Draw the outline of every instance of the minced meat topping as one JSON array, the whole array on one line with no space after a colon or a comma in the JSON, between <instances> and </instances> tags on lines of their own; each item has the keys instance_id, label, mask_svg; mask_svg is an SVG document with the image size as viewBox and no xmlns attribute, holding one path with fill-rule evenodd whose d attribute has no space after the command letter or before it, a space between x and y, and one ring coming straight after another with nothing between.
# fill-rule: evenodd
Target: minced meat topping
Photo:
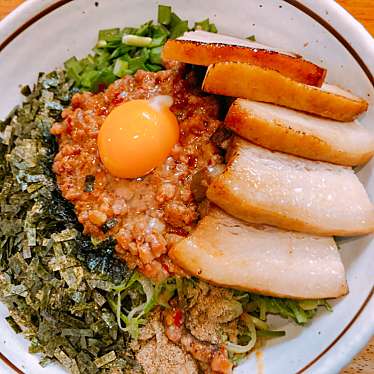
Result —
<instances>
[{"instance_id":1,"label":"minced meat topping","mask_svg":"<svg viewBox=\"0 0 374 374\"><path fill-rule=\"evenodd\" d=\"M181 272L167 256L168 250L173 243L188 235L198 220L198 206L191 189L194 177L199 172L219 166L224 162L211 138L221 124L219 117L219 104L217 98L205 95L200 91L195 73L182 65L173 65L167 70L156 73L139 71L133 76L128 76L115 82L105 91L97 94L79 93L74 96L70 107L63 112L63 122L54 124L51 132L58 136L59 151L55 158L53 168L63 196L74 204L77 216L84 228L84 233L100 239L111 236L117 240L116 250L120 257L132 267L137 267L147 276L156 280L162 280L171 273ZM174 103L171 109L178 119L180 130L179 143L175 145L170 155L163 164L144 177L131 180L114 177L103 166L98 152L97 141L98 132L105 119L114 107L126 101L137 99L148 99L157 95L169 95L173 97Z\"/></svg>"}]
</instances>

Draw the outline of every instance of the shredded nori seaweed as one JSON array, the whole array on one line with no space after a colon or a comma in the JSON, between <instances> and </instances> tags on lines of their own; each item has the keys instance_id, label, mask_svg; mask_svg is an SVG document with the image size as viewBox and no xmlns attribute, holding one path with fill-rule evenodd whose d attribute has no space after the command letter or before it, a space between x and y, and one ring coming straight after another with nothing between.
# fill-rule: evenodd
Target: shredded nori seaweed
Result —
<instances>
[{"instance_id":1,"label":"shredded nori seaweed","mask_svg":"<svg viewBox=\"0 0 374 374\"><path fill-rule=\"evenodd\" d=\"M115 241L110 238L97 244L82 234L82 228L77 219L72 205L60 195L51 167L57 147L54 137L50 135L50 128L54 122L61 119L61 111L70 101L74 88L61 70L47 74L41 74L33 90L27 89L21 90L26 96L24 103L13 111L6 120L0 123L0 299L10 308L7 320L16 332L22 332L31 342L30 353L42 353L41 365L45 365L54 360L58 361L71 373L105 373L117 368L119 372L136 372L141 370L128 346L129 335L118 328L115 318L106 299L108 291L131 276L132 272L114 254Z\"/></svg>"}]
</instances>

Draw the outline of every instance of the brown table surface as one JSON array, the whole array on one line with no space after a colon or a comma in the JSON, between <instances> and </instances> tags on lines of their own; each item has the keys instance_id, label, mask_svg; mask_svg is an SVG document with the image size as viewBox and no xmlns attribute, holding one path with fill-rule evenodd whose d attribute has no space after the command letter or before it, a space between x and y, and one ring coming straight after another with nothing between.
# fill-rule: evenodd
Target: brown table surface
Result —
<instances>
[{"instance_id":1,"label":"brown table surface","mask_svg":"<svg viewBox=\"0 0 374 374\"><path fill-rule=\"evenodd\" d=\"M350 13L364 25L370 33L374 36L374 0L337 0L337 2L347 9ZM374 337L365 349L353 359L352 363L344 370L343 370L341 374L374 374ZM2 18L10 12L25 0L0 0L0 19Z\"/></svg>"}]
</instances>

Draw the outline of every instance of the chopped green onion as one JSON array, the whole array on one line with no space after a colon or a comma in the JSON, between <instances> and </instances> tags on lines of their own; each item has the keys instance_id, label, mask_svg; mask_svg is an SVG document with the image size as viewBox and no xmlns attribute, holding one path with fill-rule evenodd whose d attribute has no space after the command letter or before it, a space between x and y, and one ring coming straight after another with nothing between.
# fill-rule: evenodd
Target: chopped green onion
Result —
<instances>
[{"instance_id":1,"label":"chopped green onion","mask_svg":"<svg viewBox=\"0 0 374 374\"><path fill-rule=\"evenodd\" d=\"M80 75L76 73L76 71L72 69L67 68L66 71L68 77L72 79L78 84L80 83Z\"/></svg>"},{"instance_id":2,"label":"chopped green onion","mask_svg":"<svg viewBox=\"0 0 374 374\"><path fill-rule=\"evenodd\" d=\"M163 25L154 25L152 28L152 37L155 38L163 36L164 38L165 36L167 37L170 33L168 29Z\"/></svg>"},{"instance_id":3,"label":"chopped green onion","mask_svg":"<svg viewBox=\"0 0 374 374\"><path fill-rule=\"evenodd\" d=\"M162 60L161 55L162 47L158 47L156 48L152 48L150 51L150 61L152 64L156 64L160 65L162 64Z\"/></svg>"},{"instance_id":4,"label":"chopped green onion","mask_svg":"<svg viewBox=\"0 0 374 374\"><path fill-rule=\"evenodd\" d=\"M131 27L125 27L122 31L122 35L127 34L137 34L135 33L139 30L137 28Z\"/></svg>"},{"instance_id":5,"label":"chopped green onion","mask_svg":"<svg viewBox=\"0 0 374 374\"><path fill-rule=\"evenodd\" d=\"M136 50L136 47L125 45L122 44L114 50L110 56L110 59L115 59L119 57L124 58L122 57L127 56L132 52Z\"/></svg>"},{"instance_id":6,"label":"chopped green onion","mask_svg":"<svg viewBox=\"0 0 374 374\"><path fill-rule=\"evenodd\" d=\"M170 24L172 11L170 6L160 5L158 7L158 22L161 24L165 25L169 25Z\"/></svg>"},{"instance_id":7,"label":"chopped green onion","mask_svg":"<svg viewBox=\"0 0 374 374\"><path fill-rule=\"evenodd\" d=\"M210 23L209 18L206 19L199 22L195 22L194 28L192 29L197 30L203 30L208 32L217 33L217 29L215 25L216 24Z\"/></svg>"},{"instance_id":8,"label":"chopped green onion","mask_svg":"<svg viewBox=\"0 0 374 374\"><path fill-rule=\"evenodd\" d=\"M87 67L87 66L95 64L95 61L93 56L89 55L85 58L84 58L80 61L81 65Z\"/></svg>"},{"instance_id":9,"label":"chopped green onion","mask_svg":"<svg viewBox=\"0 0 374 374\"><path fill-rule=\"evenodd\" d=\"M217 33L218 31L218 30L215 24L214 23L210 24L209 31L209 32L213 33Z\"/></svg>"},{"instance_id":10,"label":"chopped green onion","mask_svg":"<svg viewBox=\"0 0 374 374\"><path fill-rule=\"evenodd\" d=\"M206 19L202 21L198 22L195 23L194 28L195 30L199 30L210 31L210 25L209 18Z\"/></svg>"},{"instance_id":11,"label":"chopped green onion","mask_svg":"<svg viewBox=\"0 0 374 374\"><path fill-rule=\"evenodd\" d=\"M98 36L98 40L100 41L102 40L108 42L116 41L121 40L121 33L119 28L115 28L111 29L108 29L100 30Z\"/></svg>"},{"instance_id":12,"label":"chopped green onion","mask_svg":"<svg viewBox=\"0 0 374 374\"><path fill-rule=\"evenodd\" d=\"M149 21L142 25L137 29L136 30L135 34L138 36L145 36L149 34L151 26L153 22L151 21Z\"/></svg>"},{"instance_id":13,"label":"chopped green onion","mask_svg":"<svg viewBox=\"0 0 374 374\"><path fill-rule=\"evenodd\" d=\"M99 84L103 84L107 86L112 83L117 79L110 68L107 68L100 71L99 79L97 83Z\"/></svg>"},{"instance_id":14,"label":"chopped green onion","mask_svg":"<svg viewBox=\"0 0 374 374\"><path fill-rule=\"evenodd\" d=\"M128 63L127 61L121 60L119 57L114 64L113 72L116 76L121 78L126 75L129 74Z\"/></svg>"},{"instance_id":15,"label":"chopped green onion","mask_svg":"<svg viewBox=\"0 0 374 374\"><path fill-rule=\"evenodd\" d=\"M84 73L83 74L81 78L81 85L86 88L91 88L92 84L93 81L96 80L99 74L99 72L97 71L88 71Z\"/></svg>"},{"instance_id":16,"label":"chopped green onion","mask_svg":"<svg viewBox=\"0 0 374 374\"><path fill-rule=\"evenodd\" d=\"M150 53L148 49L147 48L143 48L138 56L133 58L129 58L127 59L128 63L128 67L132 72L133 73L140 69L146 70L145 65L145 64L149 58Z\"/></svg>"},{"instance_id":17,"label":"chopped green onion","mask_svg":"<svg viewBox=\"0 0 374 374\"><path fill-rule=\"evenodd\" d=\"M122 43L126 45L140 47L145 47L149 46L152 42L152 38L148 37L139 36L135 35L124 35L122 39Z\"/></svg>"},{"instance_id":18,"label":"chopped green onion","mask_svg":"<svg viewBox=\"0 0 374 374\"><path fill-rule=\"evenodd\" d=\"M94 92L102 89L107 86L115 80L129 74L133 74L140 69L147 71L156 72L163 69L163 62L161 57L163 46L169 38L175 39L182 35L189 30L188 21L182 19L172 12L172 8L167 5L160 5L158 8L158 23L156 24L151 21L146 22L137 28L132 27L104 29L99 31L98 36L98 40L93 50L93 54L86 57L80 61L74 58L68 61L65 65L68 77L75 81L75 87ZM217 32L215 25L210 23L208 18L199 22L195 22L195 28L212 32Z\"/></svg>"},{"instance_id":19,"label":"chopped green onion","mask_svg":"<svg viewBox=\"0 0 374 374\"><path fill-rule=\"evenodd\" d=\"M188 31L188 21L181 21L173 28L172 28L170 36L171 39L175 39L181 36L187 31Z\"/></svg>"},{"instance_id":20,"label":"chopped green onion","mask_svg":"<svg viewBox=\"0 0 374 374\"><path fill-rule=\"evenodd\" d=\"M155 25L157 26L153 26L152 38L152 42L150 46L151 47L158 47L164 45L169 35L169 32L165 26L161 25Z\"/></svg>"},{"instance_id":21,"label":"chopped green onion","mask_svg":"<svg viewBox=\"0 0 374 374\"><path fill-rule=\"evenodd\" d=\"M97 45L96 43L96 48L104 48L106 47L108 43L104 40L98 40Z\"/></svg>"},{"instance_id":22,"label":"chopped green onion","mask_svg":"<svg viewBox=\"0 0 374 374\"><path fill-rule=\"evenodd\" d=\"M117 78L113 73L110 68L105 68L97 72L96 70L84 72L81 78L81 86L93 92L97 92L100 88L101 85L107 86L116 80Z\"/></svg>"},{"instance_id":23,"label":"chopped green onion","mask_svg":"<svg viewBox=\"0 0 374 374\"><path fill-rule=\"evenodd\" d=\"M256 39L255 35L251 35L251 36L246 37L247 40L255 42L256 40Z\"/></svg>"},{"instance_id":24,"label":"chopped green onion","mask_svg":"<svg viewBox=\"0 0 374 374\"><path fill-rule=\"evenodd\" d=\"M94 59L95 63L95 67L98 71L99 70L103 69L109 66L109 62L110 54L109 52L103 49L96 49L96 54Z\"/></svg>"},{"instance_id":25,"label":"chopped green onion","mask_svg":"<svg viewBox=\"0 0 374 374\"><path fill-rule=\"evenodd\" d=\"M164 45L167 39L167 36L160 36L162 37L153 38L151 44L149 46L150 48L159 47Z\"/></svg>"},{"instance_id":26,"label":"chopped green onion","mask_svg":"<svg viewBox=\"0 0 374 374\"><path fill-rule=\"evenodd\" d=\"M129 61L129 68L130 74L134 74L137 70L146 70L144 62L145 61L141 58L134 58Z\"/></svg>"},{"instance_id":27,"label":"chopped green onion","mask_svg":"<svg viewBox=\"0 0 374 374\"><path fill-rule=\"evenodd\" d=\"M72 72L74 75L79 76L79 75L82 71L83 70L81 65L80 63L74 55L73 57L72 57L66 61L65 60L64 66L68 72L69 71Z\"/></svg>"},{"instance_id":28,"label":"chopped green onion","mask_svg":"<svg viewBox=\"0 0 374 374\"><path fill-rule=\"evenodd\" d=\"M153 72L157 72L163 69L163 67L159 65L155 64L145 64L145 68L149 71Z\"/></svg>"},{"instance_id":29,"label":"chopped green onion","mask_svg":"<svg viewBox=\"0 0 374 374\"><path fill-rule=\"evenodd\" d=\"M178 24L183 21L173 12L171 14L171 18L169 26L170 29L172 29Z\"/></svg>"}]
</instances>

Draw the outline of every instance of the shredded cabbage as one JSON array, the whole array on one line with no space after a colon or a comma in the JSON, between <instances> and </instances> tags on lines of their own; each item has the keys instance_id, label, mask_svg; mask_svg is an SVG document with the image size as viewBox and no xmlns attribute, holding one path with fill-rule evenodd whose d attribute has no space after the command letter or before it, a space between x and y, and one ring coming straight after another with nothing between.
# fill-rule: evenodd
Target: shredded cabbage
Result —
<instances>
[{"instance_id":1,"label":"shredded cabbage","mask_svg":"<svg viewBox=\"0 0 374 374\"><path fill-rule=\"evenodd\" d=\"M126 282L114 287L107 299L111 308L116 315L118 325L121 330L128 332L133 339L139 338L139 328L146 323L146 316L158 305L165 307L169 307L168 302L174 295L176 288L175 279L169 279L162 283L155 285L148 279L135 271L131 278ZM126 297L135 294L138 296L137 300L131 300L131 305L127 305L124 301Z\"/></svg>"},{"instance_id":2,"label":"shredded cabbage","mask_svg":"<svg viewBox=\"0 0 374 374\"><path fill-rule=\"evenodd\" d=\"M248 352L253 349L256 343L257 338L256 329L252 319L247 313L243 313L240 318L241 318L248 328L251 339L248 344L244 346L232 343L233 342L227 342L226 345L227 350L232 353L241 354Z\"/></svg>"}]
</instances>

